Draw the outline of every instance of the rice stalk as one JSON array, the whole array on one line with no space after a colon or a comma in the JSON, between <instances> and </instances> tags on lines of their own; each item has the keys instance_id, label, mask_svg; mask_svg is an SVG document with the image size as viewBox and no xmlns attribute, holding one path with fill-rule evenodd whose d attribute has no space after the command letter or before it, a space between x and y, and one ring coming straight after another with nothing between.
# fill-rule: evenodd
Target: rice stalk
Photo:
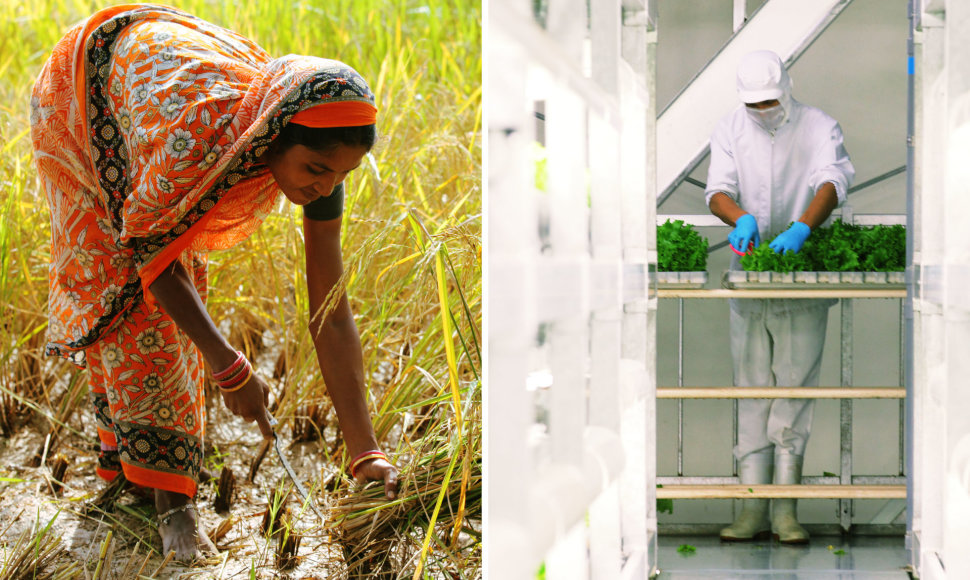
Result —
<instances>
[{"instance_id":1,"label":"rice stalk","mask_svg":"<svg viewBox=\"0 0 970 580\"><path fill-rule=\"evenodd\" d=\"M0 570L0 580L70 580L80 577L83 571L74 561L64 557L68 551L61 545L61 540L51 529L57 518L56 514L47 524L35 531L28 529L21 533L14 544L5 554Z\"/></svg>"},{"instance_id":2,"label":"rice stalk","mask_svg":"<svg viewBox=\"0 0 970 580\"><path fill-rule=\"evenodd\" d=\"M436 451L422 449L411 463L404 468L400 477L400 488L397 500L388 503L383 497L383 487L373 484L336 500L332 509L333 519L328 525L334 530L340 542L350 551L348 562L352 569L354 563L376 558L372 552L375 546L386 544L403 546L405 554L419 553L423 544L440 532L447 538L457 523L460 529L467 527L469 523L460 517L462 496L466 502L465 513L481 513L481 462L479 456L468 453L470 444L456 450L442 449L428 437L424 444ZM465 461L469 464L467 493L463 494L462 484L449 479L456 465ZM451 546L448 556L457 562L462 552L473 552L470 546ZM407 559L387 564L390 568L400 572L406 568ZM384 547L384 551L394 551L389 547Z\"/></svg>"},{"instance_id":3,"label":"rice stalk","mask_svg":"<svg viewBox=\"0 0 970 580\"><path fill-rule=\"evenodd\" d=\"M97 564L91 580L100 580L101 576L102 570L106 570L105 565L106 561L110 561L109 558L111 552L113 552L112 539L112 531L108 530L107 534L101 545Z\"/></svg>"}]
</instances>

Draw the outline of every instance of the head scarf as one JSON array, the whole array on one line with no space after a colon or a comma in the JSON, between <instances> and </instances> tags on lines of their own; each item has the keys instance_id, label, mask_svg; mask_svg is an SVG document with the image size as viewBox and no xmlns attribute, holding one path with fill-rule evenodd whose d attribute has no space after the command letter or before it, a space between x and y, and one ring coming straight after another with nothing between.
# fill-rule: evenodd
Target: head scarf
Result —
<instances>
[{"instance_id":1,"label":"head scarf","mask_svg":"<svg viewBox=\"0 0 970 580\"><path fill-rule=\"evenodd\" d=\"M326 103L308 108L293 116L290 122L314 128L352 127L376 124L376 107L361 101L353 100L341 102Z\"/></svg>"},{"instance_id":2,"label":"head scarf","mask_svg":"<svg viewBox=\"0 0 970 580\"><path fill-rule=\"evenodd\" d=\"M375 98L363 78L352 68L338 61L292 55L274 59L251 40L173 8L149 5L123 5L102 10L69 31L56 47L33 87L31 120L35 159L53 214L49 350L66 356L95 342L137 299L150 298L149 286L173 260L198 259L210 250L229 248L250 235L275 206L280 192L260 158L285 125L297 118L341 127L376 118Z\"/></svg>"}]
</instances>

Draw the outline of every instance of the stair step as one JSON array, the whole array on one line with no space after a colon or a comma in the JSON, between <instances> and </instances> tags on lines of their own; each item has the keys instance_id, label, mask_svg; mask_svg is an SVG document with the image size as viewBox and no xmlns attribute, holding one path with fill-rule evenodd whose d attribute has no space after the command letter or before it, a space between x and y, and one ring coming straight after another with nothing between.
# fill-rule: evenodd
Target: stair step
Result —
<instances>
[{"instance_id":1,"label":"stair step","mask_svg":"<svg viewBox=\"0 0 970 580\"><path fill-rule=\"evenodd\" d=\"M657 499L742 499L765 498L842 499L906 499L906 485L779 485L757 484L753 485L735 484L727 485L673 485L657 488Z\"/></svg>"}]
</instances>

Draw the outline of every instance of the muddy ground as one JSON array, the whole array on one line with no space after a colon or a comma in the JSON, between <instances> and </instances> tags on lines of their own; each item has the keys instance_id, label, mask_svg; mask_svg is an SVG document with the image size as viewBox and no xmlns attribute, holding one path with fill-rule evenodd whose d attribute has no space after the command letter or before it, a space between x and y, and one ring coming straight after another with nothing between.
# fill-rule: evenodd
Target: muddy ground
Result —
<instances>
[{"instance_id":1,"label":"muddy ground","mask_svg":"<svg viewBox=\"0 0 970 580\"><path fill-rule=\"evenodd\" d=\"M107 484L94 474L97 460L94 415L89 404L83 403L69 424L82 433L65 435L49 454L62 453L69 459L63 493L57 498L49 489L50 467L29 467L35 455L43 449L48 422L36 417L9 439L0 439L0 546L3 552L0 562L8 562L18 538L52 522L51 531L61 542L57 563L78 566L81 578L132 578L149 554L141 573L144 577L171 578L278 578L308 579L348 577L342 549L316 515L309 511L297 517L296 529L302 534L295 567L285 571L278 569L276 554L279 541L266 538L259 529L273 488L287 476L271 448L265 456L252 484L245 480L262 440L256 427L228 414L222 406L210 404L205 465L217 477L225 464L236 474L236 496L228 513L215 512L216 478L200 486L196 501L200 517L211 536L220 525L229 530L216 541L219 555L190 565L171 562L160 568L163 563L153 504L126 492L110 503L104 512L87 509ZM289 446L289 427L280 429L281 447L306 485L319 489L321 482L341 477L334 466L324 463L324 445L320 441ZM315 493L319 511L326 516L329 501L337 495L330 493ZM96 577L100 552L110 529L112 537L109 553Z\"/></svg>"}]
</instances>

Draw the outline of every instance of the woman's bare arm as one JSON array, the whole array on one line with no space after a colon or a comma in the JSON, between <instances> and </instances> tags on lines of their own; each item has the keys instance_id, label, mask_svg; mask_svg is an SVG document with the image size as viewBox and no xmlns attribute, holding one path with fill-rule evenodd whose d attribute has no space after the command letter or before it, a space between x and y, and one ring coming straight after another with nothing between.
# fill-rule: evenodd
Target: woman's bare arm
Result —
<instances>
[{"instance_id":1,"label":"woman's bare arm","mask_svg":"<svg viewBox=\"0 0 970 580\"><path fill-rule=\"evenodd\" d=\"M334 310L324 315L323 309L331 290L338 282L343 272L340 242L340 219L320 221L304 218L304 227L306 251L306 270L311 320L310 329L324 380L335 409L350 455L356 456L365 451L379 449L366 402L362 349L359 336L346 294L342 292ZM383 479L388 497L393 498L396 489L397 473L393 466L383 460L377 459L364 464L359 472L367 479Z\"/></svg>"},{"instance_id":2,"label":"woman's bare arm","mask_svg":"<svg viewBox=\"0 0 970 580\"><path fill-rule=\"evenodd\" d=\"M208 313L189 274L181 263L176 260L164 270L150 286L150 290L161 307L200 350L208 366L216 372L228 368L236 358L236 352L218 330ZM252 379L240 390L222 394L228 410L250 422L256 420L264 437L271 438L273 434L266 409L269 389L259 376L254 374Z\"/></svg>"}]
</instances>

